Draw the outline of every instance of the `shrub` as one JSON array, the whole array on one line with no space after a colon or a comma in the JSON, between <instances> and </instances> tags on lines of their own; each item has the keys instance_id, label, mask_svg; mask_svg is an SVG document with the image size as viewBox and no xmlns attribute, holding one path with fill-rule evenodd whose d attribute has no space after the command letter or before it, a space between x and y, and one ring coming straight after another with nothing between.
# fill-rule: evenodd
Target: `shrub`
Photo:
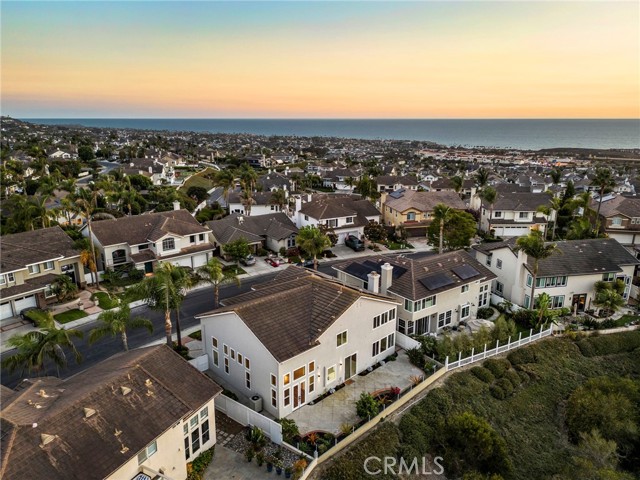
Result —
<instances>
[{"instance_id":1,"label":"shrub","mask_svg":"<svg viewBox=\"0 0 640 480\"><path fill-rule=\"evenodd\" d=\"M239 400L236 394L233 392L226 389L223 389L222 394L233 400L237 401Z\"/></svg>"},{"instance_id":2,"label":"shrub","mask_svg":"<svg viewBox=\"0 0 640 480\"><path fill-rule=\"evenodd\" d=\"M421 343L421 349L423 354L427 356L433 357L436 353L437 347L437 341L435 337L427 336L422 336L419 340Z\"/></svg>"},{"instance_id":3,"label":"shrub","mask_svg":"<svg viewBox=\"0 0 640 480\"><path fill-rule=\"evenodd\" d=\"M300 435L299 430L295 421L291 419L283 418L278 420L282 427L282 433L284 441L290 444L292 444L295 437L297 437Z\"/></svg>"},{"instance_id":4,"label":"shrub","mask_svg":"<svg viewBox=\"0 0 640 480\"><path fill-rule=\"evenodd\" d=\"M495 398L499 400L501 400L505 399L507 395L506 394L503 389L498 386L494 384L495 385L491 385L490 390L490 394Z\"/></svg>"},{"instance_id":5,"label":"shrub","mask_svg":"<svg viewBox=\"0 0 640 480\"><path fill-rule=\"evenodd\" d=\"M423 353L421 348L418 347L407 350L406 353L410 362L417 367L422 368L425 362Z\"/></svg>"},{"instance_id":6,"label":"shrub","mask_svg":"<svg viewBox=\"0 0 640 480\"><path fill-rule=\"evenodd\" d=\"M520 370L521 371L517 371L518 376L520 377L521 383L526 383L530 380L530 376L527 372Z\"/></svg>"},{"instance_id":7,"label":"shrub","mask_svg":"<svg viewBox=\"0 0 640 480\"><path fill-rule=\"evenodd\" d=\"M498 379L499 379L503 376L505 372L511 368L511 365L509 361L505 359L493 359L493 358L485 361L483 365L488 370Z\"/></svg>"},{"instance_id":8,"label":"shrub","mask_svg":"<svg viewBox=\"0 0 640 480\"><path fill-rule=\"evenodd\" d=\"M139 281L143 279L145 274L143 270L141 270L134 268L132 268L128 270L127 274L129 278L135 281Z\"/></svg>"},{"instance_id":9,"label":"shrub","mask_svg":"<svg viewBox=\"0 0 640 480\"><path fill-rule=\"evenodd\" d=\"M516 323L526 328L533 328L536 326L538 318L538 313L534 310L520 309L512 314L512 320Z\"/></svg>"},{"instance_id":10,"label":"shrub","mask_svg":"<svg viewBox=\"0 0 640 480\"><path fill-rule=\"evenodd\" d=\"M510 380L506 378L501 378L497 380L495 385L499 387L505 392L505 396L508 396L512 394L514 390L514 387Z\"/></svg>"},{"instance_id":11,"label":"shrub","mask_svg":"<svg viewBox=\"0 0 640 480\"><path fill-rule=\"evenodd\" d=\"M536 356L535 349L531 347L526 348L519 348L512 351L507 357L507 358L512 365L519 365L531 363L536 363Z\"/></svg>"},{"instance_id":12,"label":"shrub","mask_svg":"<svg viewBox=\"0 0 640 480\"><path fill-rule=\"evenodd\" d=\"M470 370L472 374L485 383L490 384L495 380L495 377L491 371L484 367L476 366Z\"/></svg>"},{"instance_id":13,"label":"shrub","mask_svg":"<svg viewBox=\"0 0 640 480\"><path fill-rule=\"evenodd\" d=\"M521 383L521 379L517 372L513 370L507 370L504 375L503 378L508 380L512 385L514 388L518 387Z\"/></svg>"},{"instance_id":14,"label":"shrub","mask_svg":"<svg viewBox=\"0 0 640 480\"><path fill-rule=\"evenodd\" d=\"M215 446L208 450L204 451L192 462L187 465L187 472L188 470L187 480L202 480L204 472L212 461L214 454Z\"/></svg>"},{"instance_id":15,"label":"shrub","mask_svg":"<svg viewBox=\"0 0 640 480\"><path fill-rule=\"evenodd\" d=\"M640 347L640 331L634 331L594 337L590 337L580 340L577 344L580 351L585 357L591 357L615 354L617 353L630 352Z\"/></svg>"},{"instance_id":16,"label":"shrub","mask_svg":"<svg viewBox=\"0 0 640 480\"><path fill-rule=\"evenodd\" d=\"M492 316L494 311L491 307L483 307L485 308L480 308L478 309L476 314L477 318L482 319L488 319Z\"/></svg>"},{"instance_id":17,"label":"shrub","mask_svg":"<svg viewBox=\"0 0 640 480\"><path fill-rule=\"evenodd\" d=\"M376 416L379 412L380 404L370 393L362 392L359 399L356 403L356 412L359 417L363 419L367 419Z\"/></svg>"}]
</instances>

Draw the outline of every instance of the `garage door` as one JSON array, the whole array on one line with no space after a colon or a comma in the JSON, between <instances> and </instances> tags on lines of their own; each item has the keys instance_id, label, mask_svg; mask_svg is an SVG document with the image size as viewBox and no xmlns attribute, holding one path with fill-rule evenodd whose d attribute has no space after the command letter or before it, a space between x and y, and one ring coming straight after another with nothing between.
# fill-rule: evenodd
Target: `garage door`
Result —
<instances>
[{"instance_id":1,"label":"garage door","mask_svg":"<svg viewBox=\"0 0 640 480\"><path fill-rule=\"evenodd\" d=\"M205 254L194 255L193 260L194 264L194 268L197 268L205 264L206 264L207 258L206 254Z\"/></svg>"},{"instance_id":2,"label":"garage door","mask_svg":"<svg viewBox=\"0 0 640 480\"><path fill-rule=\"evenodd\" d=\"M9 318L13 316L13 313L10 302L6 302L1 304L0 305L0 320L5 320L3 319Z\"/></svg>"},{"instance_id":3,"label":"garage door","mask_svg":"<svg viewBox=\"0 0 640 480\"><path fill-rule=\"evenodd\" d=\"M172 261L173 264L177 266L192 267L191 262L191 257L184 257L186 258L177 259Z\"/></svg>"},{"instance_id":4,"label":"garage door","mask_svg":"<svg viewBox=\"0 0 640 480\"><path fill-rule=\"evenodd\" d=\"M30 296L22 298L24 299L16 300L15 303L15 307L16 313L20 314L19 313L22 309L30 307L36 307L37 305L35 294Z\"/></svg>"}]
</instances>

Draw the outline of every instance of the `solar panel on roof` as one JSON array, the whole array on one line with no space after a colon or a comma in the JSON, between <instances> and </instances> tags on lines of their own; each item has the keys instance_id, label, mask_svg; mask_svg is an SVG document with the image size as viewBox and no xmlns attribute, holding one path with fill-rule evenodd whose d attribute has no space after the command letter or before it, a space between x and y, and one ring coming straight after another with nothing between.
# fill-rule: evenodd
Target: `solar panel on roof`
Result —
<instances>
[{"instance_id":1,"label":"solar panel on roof","mask_svg":"<svg viewBox=\"0 0 640 480\"><path fill-rule=\"evenodd\" d=\"M356 263L352 263L345 268L345 272L360 279L364 281L368 281L368 275L372 270L368 268L363 265Z\"/></svg>"},{"instance_id":2,"label":"solar panel on roof","mask_svg":"<svg viewBox=\"0 0 640 480\"><path fill-rule=\"evenodd\" d=\"M452 270L460 279L465 280L476 276L480 274L475 268L469 265L463 265L452 268Z\"/></svg>"},{"instance_id":3,"label":"solar panel on roof","mask_svg":"<svg viewBox=\"0 0 640 480\"><path fill-rule=\"evenodd\" d=\"M421 279L420 278L420 283L428 289L432 291L455 283L451 278L444 273L437 273Z\"/></svg>"},{"instance_id":4,"label":"solar panel on roof","mask_svg":"<svg viewBox=\"0 0 640 480\"><path fill-rule=\"evenodd\" d=\"M405 192L407 190L403 188L400 189L390 193L389 196L393 198L401 198Z\"/></svg>"}]
</instances>

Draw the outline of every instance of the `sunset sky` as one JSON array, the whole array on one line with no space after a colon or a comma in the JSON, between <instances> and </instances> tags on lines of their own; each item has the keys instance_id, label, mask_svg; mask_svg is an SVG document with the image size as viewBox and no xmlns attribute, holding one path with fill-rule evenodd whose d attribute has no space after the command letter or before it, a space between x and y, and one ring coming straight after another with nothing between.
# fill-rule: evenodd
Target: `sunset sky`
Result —
<instances>
[{"instance_id":1,"label":"sunset sky","mask_svg":"<svg viewBox=\"0 0 640 480\"><path fill-rule=\"evenodd\" d=\"M633 2L212 2L2 2L1 39L1 114L22 118L55 117L356 118L640 118L640 2Z\"/></svg>"}]
</instances>

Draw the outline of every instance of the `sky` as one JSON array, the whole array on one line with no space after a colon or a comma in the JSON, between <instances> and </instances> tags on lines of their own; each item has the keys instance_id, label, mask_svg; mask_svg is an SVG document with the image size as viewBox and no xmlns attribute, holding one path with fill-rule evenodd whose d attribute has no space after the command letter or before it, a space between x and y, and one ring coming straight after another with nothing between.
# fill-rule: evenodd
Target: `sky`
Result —
<instances>
[{"instance_id":1,"label":"sky","mask_svg":"<svg viewBox=\"0 0 640 480\"><path fill-rule=\"evenodd\" d=\"M554 118L640 118L640 1L437 2L267 2L180 2L146 1L39 2L0 2L1 114L21 118Z\"/></svg>"}]
</instances>

